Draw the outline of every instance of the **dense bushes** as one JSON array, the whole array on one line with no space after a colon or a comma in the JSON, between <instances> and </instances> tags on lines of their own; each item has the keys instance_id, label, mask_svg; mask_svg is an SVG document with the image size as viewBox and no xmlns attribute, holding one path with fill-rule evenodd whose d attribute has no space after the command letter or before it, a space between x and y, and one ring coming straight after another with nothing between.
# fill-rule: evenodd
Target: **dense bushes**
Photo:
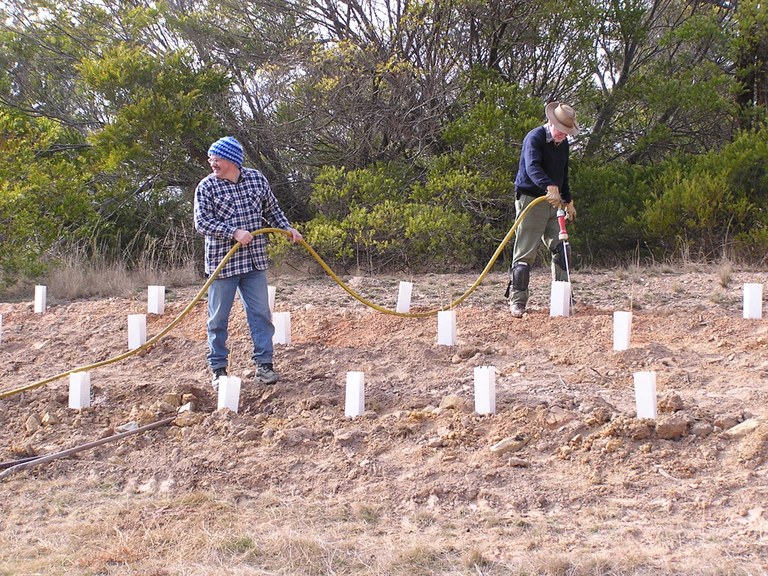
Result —
<instances>
[{"instance_id":1,"label":"dense bushes","mask_svg":"<svg viewBox=\"0 0 768 576\"><path fill-rule=\"evenodd\" d=\"M628 165L621 162L606 164L585 160L575 160L571 167L571 185L578 214L578 220L571 227L570 241L574 249L575 263L617 264L637 257L637 250L644 248L645 243L640 219L644 203L652 196L651 181L656 168L638 165Z\"/></svg>"},{"instance_id":2,"label":"dense bushes","mask_svg":"<svg viewBox=\"0 0 768 576\"><path fill-rule=\"evenodd\" d=\"M653 184L653 194L644 204L640 219L649 249L654 254L666 257L702 259L708 260L726 258L763 264L768 250L768 211L765 204L768 199L768 129L745 132L722 150L693 158L685 165L669 161Z\"/></svg>"},{"instance_id":3,"label":"dense bushes","mask_svg":"<svg viewBox=\"0 0 768 576\"><path fill-rule=\"evenodd\" d=\"M768 250L768 209L764 206L768 200L768 129L746 132L722 150L683 159L673 158L651 165L616 163L607 164L581 159L573 163L571 181L577 203L579 218L570 237L579 262L608 264L640 259L665 260L691 259L699 261L725 259L764 264Z\"/></svg>"},{"instance_id":4,"label":"dense bushes","mask_svg":"<svg viewBox=\"0 0 768 576\"><path fill-rule=\"evenodd\" d=\"M439 272L473 266L478 234L473 229L470 216L444 205L416 201L412 194L413 188L408 185L409 170L395 165L378 165L368 169L346 171L328 167L318 178L312 200L318 215L304 226L306 239L322 257L336 264L372 272L382 269L412 269L431 270Z\"/></svg>"},{"instance_id":5,"label":"dense bushes","mask_svg":"<svg viewBox=\"0 0 768 576\"><path fill-rule=\"evenodd\" d=\"M521 133L538 120L516 117L516 126L500 121L505 115L491 114L485 102L481 111L470 109L446 133L445 152L418 163L382 162L363 168L324 167L314 180L311 220L298 224L315 250L334 267L372 272L385 270L442 271L477 269L486 263L514 221L513 182ZM764 264L768 250L768 129L745 132L724 148L697 157L673 158L654 164L605 163L579 156L576 146L572 157L571 183L580 218L569 229L576 265L613 265L642 260L732 260ZM187 194L157 196L152 189L140 194L125 194L107 219L107 199L120 200L118 193L95 194L104 186L87 171L87 152L48 153L67 139L60 129L44 120L34 122L6 111L2 117L4 131L16 133L16 139L6 139L3 192L0 198L1 241L0 262L4 282L41 273L48 258L78 247L130 263L150 252L161 261L173 262L161 254L194 253L192 241L199 240L189 228L191 205ZM164 239L170 232L177 235L166 247ZM114 235L113 246L101 245ZM72 140L73 149L82 144Z\"/></svg>"},{"instance_id":6,"label":"dense bushes","mask_svg":"<svg viewBox=\"0 0 768 576\"><path fill-rule=\"evenodd\" d=\"M653 165L602 163L574 157L571 170L571 184L580 218L569 229L577 264L612 265L642 260L711 260L725 258L764 264L768 250L768 167L768 129L745 133L724 149L682 161L674 158ZM512 150L508 148L503 169L475 159L474 164L458 165L454 151L434 159L420 177L413 168L394 164L350 171L327 168L317 180L313 200L318 215L306 225L308 241L337 263L372 271L390 267L440 270L473 267L484 264L513 221Z\"/></svg>"},{"instance_id":7,"label":"dense bushes","mask_svg":"<svg viewBox=\"0 0 768 576\"><path fill-rule=\"evenodd\" d=\"M4 159L0 166L0 286L8 285L21 276L34 276L44 271L47 258L69 240L87 235L96 221L96 216L87 194L87 160L75 151L82 144L72 132L49 120L42 118L31 118L9 109L0 109L0 150Z\"/></svg>"}]
</instances>

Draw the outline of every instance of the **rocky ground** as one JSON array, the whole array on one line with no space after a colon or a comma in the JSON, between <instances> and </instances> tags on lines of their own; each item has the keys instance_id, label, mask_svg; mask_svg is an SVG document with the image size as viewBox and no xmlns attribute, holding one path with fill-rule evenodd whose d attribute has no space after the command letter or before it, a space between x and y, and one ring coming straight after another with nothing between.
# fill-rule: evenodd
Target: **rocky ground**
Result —
<instances>
[{"instance_id":1,"label":"rocky ground","mask_svg":"<svg viewBox=\"0 0 768 576\"><path fill-rule=\"evenodd\" d=\"M743 283L764 281L766 272L725 267L705 272L668 268L575 272L573 279L575 304L569 317L550 317L548 274L540 268L533 271L531 308L523 320L512 319L504 302L505 274L493 273L456 309L457 341L451 346L437 344L437 317L407 318L383 314L361 304L326 277L273 273L277 311L291 312L291 345L277 345L275 364L282 378L274 388L254 384L243 312L238 305L231 320L231 373L244 379L238 412L219 410L206 367L205 302L201 300L164 338L141 352L91 370L92 407L69 409L67 376L19 393L19 388L121 355L127 350L127 315L146 313L146 295L70 302L58 301L50 286L46 313L35 314L31 302L1 303L0 398L0 574L174 575L231 574L655 574L749 575L768 574L768 322L742 318ZM394 309L400 280L413 281L412 311L429 311L448 304L475 282L472 275L426 275L410 277L344 277L350 287L377 304ZM636 419L633 373L655 371L658 391L658 418ZM483 416L474 410L474 367L496 368L496 413ZM165 314L147 316L149 338L167 326L192 300L200 287L168 289ZM20 470L11 464L109 438L121 431L164 420L169 423ZM364 371L366 412L360 417L345 418L345 384L348 371ZM613 311L634 310L630 349L613 351ZM192 402L193 411L176 414L179 406Z\"/></svg>"}]
</instances>

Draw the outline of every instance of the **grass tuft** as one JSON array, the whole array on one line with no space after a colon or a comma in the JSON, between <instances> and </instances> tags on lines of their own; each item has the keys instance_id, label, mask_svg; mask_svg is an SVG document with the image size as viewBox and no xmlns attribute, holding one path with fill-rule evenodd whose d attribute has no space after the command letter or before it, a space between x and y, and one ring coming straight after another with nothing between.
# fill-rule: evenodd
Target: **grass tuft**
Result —
<instances>
[{"instance_id":1,"label":"grass tuft","mask_svg":"<svg viewBox=\"0 0 768 576\"><path fill-rule=\"evenodd\" d=\"M717 275L719 283L722 288L727 288L731 281L733 272L733 268L730 262L725 262L720 265L717 271Z\"/></svg>"}]
</instances>

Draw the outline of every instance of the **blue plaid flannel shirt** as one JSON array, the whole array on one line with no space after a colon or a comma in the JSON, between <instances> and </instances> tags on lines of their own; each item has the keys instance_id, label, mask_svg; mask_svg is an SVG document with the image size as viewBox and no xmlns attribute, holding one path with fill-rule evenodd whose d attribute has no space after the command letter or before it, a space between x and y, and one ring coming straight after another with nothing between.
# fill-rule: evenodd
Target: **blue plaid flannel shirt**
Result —
<instances>
[{"instance_id":1,"label":"blue plaid flannel shirt","mask_svg":"<svg viewBox=\"0 0 768 576\"><path fill-rule=\"evenodd\" d=\"M236 242L232 237L237 228L252 231L265 227L288 229L290 224L280 207L265 176L258 170L250 168L241 168L240 180L236 183L217 178L212 174L203 179L196 188L194 202L194 224L197 231L205 236L205 271L208 275L213 272ZM253 241L237 250L219 273L220 279L255 270L266 270L268 266L266 249L267 241L266 235L262 234L254 237Z\"/></svg>"}]
</instances>

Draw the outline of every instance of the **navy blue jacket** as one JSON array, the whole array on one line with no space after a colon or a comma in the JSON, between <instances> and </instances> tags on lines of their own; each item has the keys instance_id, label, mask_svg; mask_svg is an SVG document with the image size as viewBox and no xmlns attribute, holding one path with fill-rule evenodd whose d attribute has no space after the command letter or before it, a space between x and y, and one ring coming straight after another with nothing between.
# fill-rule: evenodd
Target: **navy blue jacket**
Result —
<instances>
[{"instance_id":1,"label":"navy blue jacket","mask_svg":"<svg viewBox=\"0 0 768 576\"><path fill-rule=\"evenodd\" d=\"M569 203L572 198L568 182L568 169L569 143L567 139L557 145L552 139L545 124L530 131L524 139L515 183L516 197L519 198L520 194L524 194L536 197L545 195L547 186L558 185L563 203Z\"/></svg>"}]
</instances>

